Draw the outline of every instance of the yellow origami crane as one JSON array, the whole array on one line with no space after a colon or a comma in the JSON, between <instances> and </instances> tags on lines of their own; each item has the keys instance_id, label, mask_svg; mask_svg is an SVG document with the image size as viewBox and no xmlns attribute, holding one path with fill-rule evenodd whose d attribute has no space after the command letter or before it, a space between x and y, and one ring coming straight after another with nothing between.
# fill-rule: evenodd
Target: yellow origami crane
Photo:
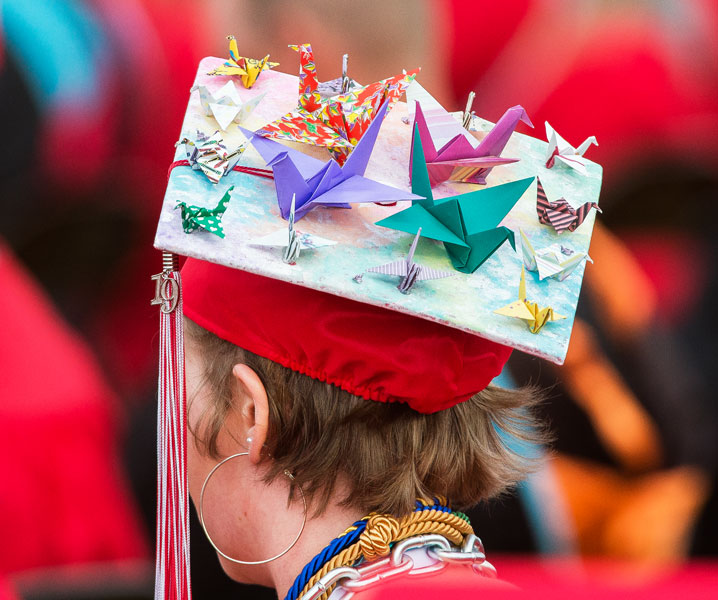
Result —
<instances>
[{"instance_id":1,"label":"yellow origami crane","mask_svg":"<svg viewBox=\"0 0 718 600\"><path fill-rule=\"evenodd\" d=\"M239 56L237 43L234 35L226 36L229 41L229 50L230 58L222 65L207 74L229 76L239 75L242 82L245 88L251 88L254 84L262 71L271 69L279 65L279 63L269 62L269 54L260 60Z\"/></svg>"},{"instance_id":2,"label":"yellow origami crane","mask_svg":"<svg viewBox=\"0 0 718 600\"><path fill-rule=\"evenodd\" d=\"M535 334L539 332L549 321L555 321L567 318L555 312L552 307L539 308L538 304L526 300L525 268L522 266L521 276L519 288L519 299L505 306L494 311L494 313L506 316L525 320L531 332Z\"/></svg>"}]
</instances>

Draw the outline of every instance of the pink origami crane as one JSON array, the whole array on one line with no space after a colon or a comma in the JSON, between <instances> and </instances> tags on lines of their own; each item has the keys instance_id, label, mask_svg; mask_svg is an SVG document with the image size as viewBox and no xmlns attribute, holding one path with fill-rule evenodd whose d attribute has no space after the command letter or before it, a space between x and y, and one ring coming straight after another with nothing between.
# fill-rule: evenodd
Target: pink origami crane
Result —
<instances>
[{"instance_id":1,"label":"pink origami crane","mask_svg":"<svg viewBox=\"0 0 718 600\"><path fill-rule=\"evenodd\" d=\"M500 155L520 120L532 127L533 126L525 110L519 105L509 108L475 149L467 137L472 135L457 123L457 128L462 130L437 150L432 137L428 123L418 99L416 103L415 123L418 127L427 164L431 187L448 180L480 184L486 184L486 178L493 167L519 161L513 158L504 158Z\"/></svg>"},{"instance_id":2,"label":"pink origami crane","mask_svg":"<svg viewBox=\"0 0 718 600\"><path fill-rule=\"evenodd\" d=\"M418 73L418 69L364 86L359 86L344 76L349 91L328 97L322 95L322 85L318 80L311 45L289 46L300 53L299 104L295 110L255 132L259 135L282 140L299 142L326 147L341 166L366 131L381 106L388 100L387 111L392 108Z\"/></svg>"}]
</instances>

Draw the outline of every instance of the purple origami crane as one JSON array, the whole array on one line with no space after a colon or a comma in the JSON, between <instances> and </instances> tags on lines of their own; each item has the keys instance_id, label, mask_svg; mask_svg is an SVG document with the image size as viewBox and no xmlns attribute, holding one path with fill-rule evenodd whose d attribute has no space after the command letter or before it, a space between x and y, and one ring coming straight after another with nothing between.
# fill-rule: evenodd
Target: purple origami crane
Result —
<instances>
[{"instance_id":1,"label":"purple origami crane","mask_svg":"<svg viewBox=\"0 0 718 600\"><path fill-rule=\"evenodd\" d=\"M389 203L406 200L419 200L423 198L414 194L363 177L389 102L385 102L342 167L333 159L323 162L270 139L242 130L273 171L280 213L284 219L288 219L291 209L292 197L296 194L296 205L295 220L299 220L311 210L319 206L350 208L350 203Z\"/></svg>"},{"instance_id":2,"label":"purple origami crane","mask_svg":"<svg viewBox=\"0 0 718 600\"><path fill-rule=\"evenodd\" d=\"M519 105L509 108L475 149L467 137L472 135L457 123L456 127L462 131L437 150L433 141L427 121L418 99L416 103L415 122L418 127L428 168L431 187L448 180L480 184L485 184L487 176L493 167L519 161L513 158L504 158L500 155L520 120L533 128L533 126L525 110Z\"/></svg>"}]
</instances>

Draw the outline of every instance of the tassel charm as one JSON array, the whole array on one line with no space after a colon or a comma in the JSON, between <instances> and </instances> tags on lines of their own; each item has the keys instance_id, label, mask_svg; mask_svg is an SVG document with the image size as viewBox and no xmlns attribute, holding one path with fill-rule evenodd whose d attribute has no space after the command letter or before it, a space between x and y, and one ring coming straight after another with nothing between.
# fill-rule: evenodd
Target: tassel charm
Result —
<instances>
[{"instance_id":1,"label":"tassel charm","mask_svg":"<svg viewBox=\"0 0 718 600\"><path fill-rule=\"evenodd\" d=\"M151 304L160 306L160 336L158 392L158 420L157 459L158 463L157 496L157 527L155 600L191 600L189 562L189 523L186 456L186 406L184 372L184 349L181 282L178 257L170 253L163 253L163 271L152 278L155 283L155 296Z\"/></svg>"},{"instance_id":2,"label":"tassel charm","mask_svg":"<svg viewBox=\"0 0 718 600\"><path fill-rule=\"evenodd\" d=\"M151 305L160 305L160 311L164 314L170 314L176 309L180 294L179 291L179 261L177 255L163 251L163 271L151 277L155 284L155 296L151 301ZM172 275L177 272L177 279Z\"/></svg>"}]
</instances>

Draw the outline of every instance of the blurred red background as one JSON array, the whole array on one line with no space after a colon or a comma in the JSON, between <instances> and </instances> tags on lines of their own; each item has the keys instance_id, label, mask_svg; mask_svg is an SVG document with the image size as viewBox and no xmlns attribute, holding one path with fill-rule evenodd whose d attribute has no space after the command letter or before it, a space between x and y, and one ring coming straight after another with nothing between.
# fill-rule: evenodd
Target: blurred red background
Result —
<instances>
[{"instance_id":1,"label":"blurred red background","mask_svg":"<svg viewBox=\"0 0 718 600\"><path fill-rule=\"evenodd\" d=\"M558 529L538 531L530 503L560 497L564 554L673 565L716 553L716 405L712 388L716 327L710 311L716 285L714 226L718 185L718 7L713 1L514 0L500 3L448 0L346 3L189 0L5 0L2 4L1 117L10 141L0 148L3 217L0 221L2 413L5 426L0 455L0 580L7 579L8 593L31 597L61 583L69 589L120 587L141 598L151 594L154 396L157 317L148 301L152 293L149 277L161 262L152 247L154 227L197 63L203 55L226 56L226 34L235 34L246 56L272 55L288 73L299 69L289 43L312 42L319 71L338 76L341 54L348 51L350 75L362 83L421 65L421 82L450 110L462 110L469 92L477 92L474 108L479 116L495 121L509 105L523 104L537 128L520 131L543 138L543 120L548 120L572 143L596 134L600 144L589 157L604 166L603 214L595 234L581 307L565 368L558 369L522 356L513 361L510 372L516 383L537 379L554 390L545 411L558 436L549 466L556 496L532 493L531 484L516 498L477 508L474 521L488 548L523 556L557 552ZM195 568L196 596L238 594L236 587L205 568ZM197 554L214 560L196 535Z\"/></svg>"}]
</instances>

